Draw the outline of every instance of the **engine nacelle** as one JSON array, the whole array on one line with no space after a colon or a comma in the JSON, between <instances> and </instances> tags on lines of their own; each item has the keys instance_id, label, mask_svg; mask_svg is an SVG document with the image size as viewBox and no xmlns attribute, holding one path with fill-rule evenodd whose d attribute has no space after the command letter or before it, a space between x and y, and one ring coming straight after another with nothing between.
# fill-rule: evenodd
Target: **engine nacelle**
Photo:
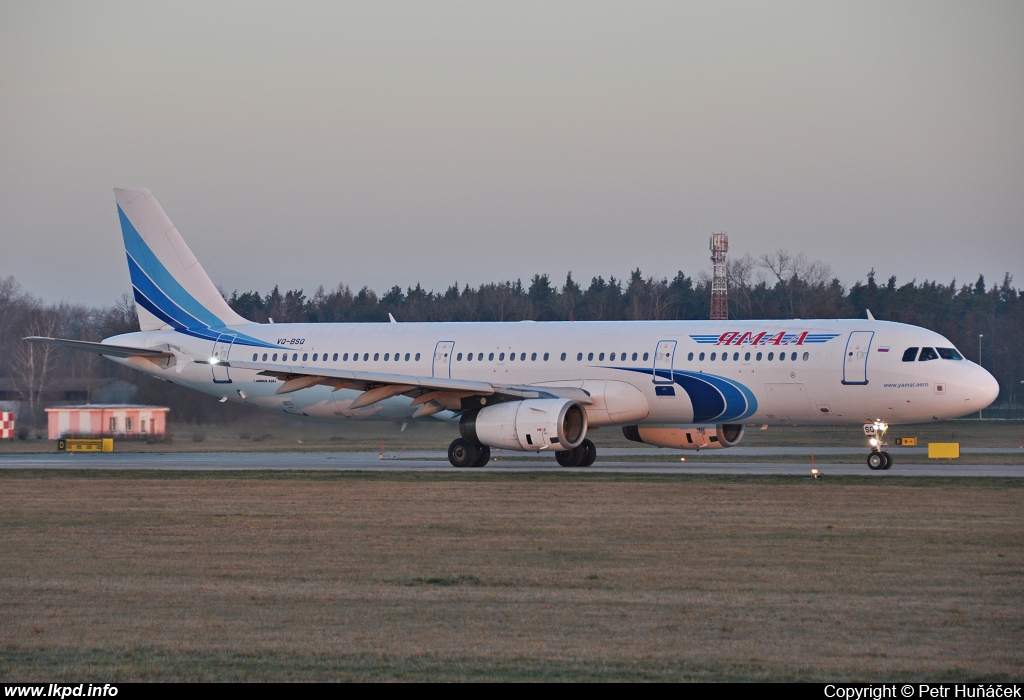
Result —
<instances>
[{"instance_id":1,"label":"engine nacelle","mask_svg":"<svg viewBox=\"0 0 1024 700\"><path fill-rule=\"evenodd\" d=\"M460 433L466 440L489 446L516 450L537 451L544 449L569 450L579 446L585 438L588 425L586 412L578 402L568 399L529 399L520 401L513 401L485 407L473 413L464 414L460 421Z\"/></svg>"},{"instance_id":2,"label":"engine nacelle","mask_svg":"<svg viewBox=\"0 0 1024 700\"><path fill-rule=\"evenodd\" d=\"M629 440L668 448L697 450L704 449L717 449L735 446L743 437L745 428L744 424L720 424L714 427L636 426L623 426L623 434Z\"/></svg>"}]
</instances>

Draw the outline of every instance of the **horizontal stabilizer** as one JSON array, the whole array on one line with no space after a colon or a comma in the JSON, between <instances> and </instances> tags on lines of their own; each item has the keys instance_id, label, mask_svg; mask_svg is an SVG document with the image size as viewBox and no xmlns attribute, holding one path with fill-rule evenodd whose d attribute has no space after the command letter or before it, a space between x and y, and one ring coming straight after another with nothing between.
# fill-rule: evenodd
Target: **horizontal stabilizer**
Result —
<instances>
[{"instance_id":1,"label":"horizontal stabilizer","mask_svg":"<svg viewBox=\"0 0 1024 700\"><path fill-rule=\"evenodd\" d=\"M133 347L85 341L35 336L22 338L26 341L60 347L66 347L78 350L116 357L172 358L175 354L166 350Z\"/></svg>"}]
</instances>

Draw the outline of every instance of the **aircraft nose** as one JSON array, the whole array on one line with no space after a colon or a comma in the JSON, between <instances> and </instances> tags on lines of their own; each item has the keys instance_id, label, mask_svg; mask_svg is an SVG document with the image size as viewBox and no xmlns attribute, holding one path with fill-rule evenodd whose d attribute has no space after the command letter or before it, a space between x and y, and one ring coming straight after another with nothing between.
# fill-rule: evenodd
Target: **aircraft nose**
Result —
<instances>
[{"instance_id":1,"label":"aircraft nose","mask_svg":"<svg viewBox=\"0 0 1024 700\"><path fill-rule=\"evenodd\" d=\"M999 392L998 381L987 371L978 365L968 371L964 378L962 387L966 408L969 412L980 411L994 402Z\"/></svg>"}]
</instances>

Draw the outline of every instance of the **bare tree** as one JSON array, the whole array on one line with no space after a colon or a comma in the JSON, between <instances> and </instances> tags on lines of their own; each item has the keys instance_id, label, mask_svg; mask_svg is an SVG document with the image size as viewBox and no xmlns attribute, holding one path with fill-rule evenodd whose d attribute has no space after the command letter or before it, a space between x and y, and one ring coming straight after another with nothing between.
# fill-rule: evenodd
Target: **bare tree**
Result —
<instances>
[{"instance_id":1,"label":"bare tree","mask_svg":"<svg viewBox=\"0 0 1024 700\"><path fill-rule=\"evenodd\" d=\"M46 389L56 350L53 346L21 341L17 344L13 357L13 370L16 380L16 392L28 405L32 420L36 419L42 395ZM22 331L25 336L34 336L55 337L59 324L59 316L52 307L48 308L39 306L30 313L29 318Z\"/></svg>"}]
</instances>

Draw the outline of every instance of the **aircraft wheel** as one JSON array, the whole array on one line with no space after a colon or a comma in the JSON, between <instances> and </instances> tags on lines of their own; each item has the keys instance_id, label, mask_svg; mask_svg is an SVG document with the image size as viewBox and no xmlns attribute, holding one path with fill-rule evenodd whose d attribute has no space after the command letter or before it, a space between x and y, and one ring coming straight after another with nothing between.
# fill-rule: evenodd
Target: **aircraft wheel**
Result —
<instances>
[{"instance_id":1,"label":"aircraft wheel","mask_svg":"<svg viewBox=\"0 0 1024 700\"><path fill-rule=\"evenodd\" d=\"M490 458L490 446L482 445L478 447L479 455L476 460L471 466L477 468L485 466L488 462Z\"/></svg>"},{"instance_id":2,"label":"aircraft wheel","mask_svg":"<svg viewBox=\"0 0 1024 700\"><path fill-rule=\"evenodd\" d=\"M867 465L872 470L884 470L888 468L887 465L891 463L885 458L885 453L879 452L871 452L867 458Z\"/></svg>"},{"instance_id":3,"label":"aircraft wheel","mask_svg":"<svg viewBox=\"0 0 1024 700\"><path fill-rule=\"evenodd\" d=\"M480 454L479 447L461 438L453 441L450 445L448 451L448 458L453 467L460 468L473 467Z\"/></svg>"},{"instance_id":4,"label":"aircraft wheel","mask_svg":"<svg viewBox=\"0 0 1024 700\"><path fill-rule=\"evenodd\" d=\"M885 465L881 468L884 470L890 470L893 464L893 460L892 455L888 452L882 452L885 458Z\"/></svg>"},{"instance_id":5,"label":"aircraft wheel","mask_svg":"<svg viewBox=\"0 0 1024 700\"><path fill-rule=\"evenodd\" d=\"M571 450L559 451L555 453L556 459L559 465L565 467L579 467L583 457L583 451L580 446Z\"/></svg>"},{"instance_id":6,"label":"aircraft wheel","mask_svg":"<svg viewBox=\"0 0 1024 700\"><path fill-rule=\"evenodd\" d=\"M592 441L588 439L584 439L580 446L583 452L583 455L581 460L579 466L584 467L589 467L593 465L596 459L596 447Z\"/></svg>"}]
</instances>

